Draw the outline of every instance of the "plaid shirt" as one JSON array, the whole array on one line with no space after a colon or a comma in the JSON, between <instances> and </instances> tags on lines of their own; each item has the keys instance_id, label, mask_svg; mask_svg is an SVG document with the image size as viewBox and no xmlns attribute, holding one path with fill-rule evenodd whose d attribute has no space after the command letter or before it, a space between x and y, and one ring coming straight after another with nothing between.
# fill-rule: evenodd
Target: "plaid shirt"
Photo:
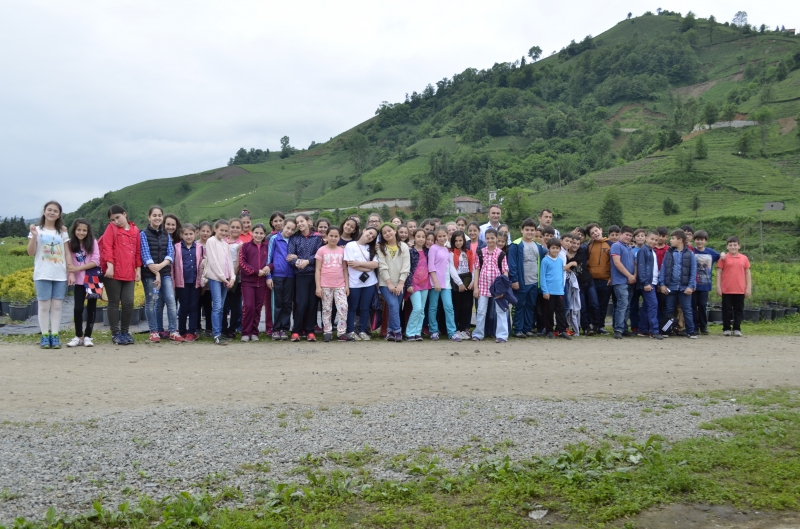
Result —
<instances>
[{"instance_id":1,"label":"plaid shirt","mask_svg":"<svg viewBox=\"0 0 800 529\"><path fill-rule=\"evenodd\" d=\"M503 250L496 247L490 254L487 248L482 248L478 251L483 254L483 268L480 269L478 281L479 295L485 297L491 297L490 287L496 278L502 274L508 274L507 256L502 259L502 270L498 269L497 263L498 257Z\"/></svg>"},{"instance_id":2,"label":"plaid shirt","mask_svg":"<svg viewBox=\"0 0 800 529\"><path fill-rule=\"evenodd\" d=\"M146 232L147 227L139 232L140 240L140 249L143 266L146 266L150 264L156 264L153 259L150 250ZM174 251L173 244L167 233L168 241L166 248L166 253L165 260L172 262L174 262Z\"/></svg>"}]
</instances>

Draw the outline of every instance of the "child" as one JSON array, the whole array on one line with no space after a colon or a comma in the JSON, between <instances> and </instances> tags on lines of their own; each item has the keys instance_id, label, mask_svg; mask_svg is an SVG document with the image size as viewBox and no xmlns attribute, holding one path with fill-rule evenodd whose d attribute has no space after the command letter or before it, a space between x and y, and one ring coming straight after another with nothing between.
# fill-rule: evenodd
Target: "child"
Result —
<instances>
[{"instance_id":1,"label":"child","mask_svg":"<svg viewBox=\"0 0 800 529\"><path fill-rule=\"evenodd\" d=\"M441 299L445 314L447 336L454 341L461 341L461 337L456 332L450 280L450 253L445 244L447 240L447 229L439 226L434 233L436 243L429 249L428 258L428 270L431 276L432 290L429 295L428 316L428 323L431 334L431 340L439 340L439 327L437 319L437 313L439 301Z\"/></svg>"},{"instance_id":2,"label":"child","mask_svg":"<svg viewBox=\"0 0 800 529\"><path fill-rule=\"evenodd\" d=\"M723 323L723 336L731 336L731 322L733 330L733 336L742 337L740 325L743 318L744 299L750 297L752 292L752 283L749 259L739 252L740 244L738 237L732 236L727 239L727 252L717 263L718 272L716 292L722 299Z\"/></svg>"},{"instance_id":3,"label":"child","mask_svg":"<svg viewBox=\"0 0 800 529\"><path fill-rule=\"evenodd\" d=\"M713 284L713 270L714 264L720 259L720 254L714 250L706 247L708 237L708 233L704 230L698 230L694 235L694 240L695 246L694 251L697 262L697 288L692 295L692 303L695 327L702 335L708 335L707 306L709 293Z\"/></svg>"},{"instance_id":4,"label":"child","mask_svg":"<svg viewBox=\"0 0 800 529\"><path fill-rule=\"evenodd\" d=\"M403 226L403 220L399 217L396 216L391 218L391 223L395 225L398 229L402 224Z\"/></svg>"},{"instance_id":5,"label":"child","mask_svg":"<svg viewBox=\"0 0 800 529\"><path fill-rule=\"evenodd\" d=\"M545 318L546 304L540 284L537 290L537 301L535 307L535 323L540 336L546 336L546 331ZM542 234L542 248L547 249L550 240L555 238L555 227L551 226L538 226ZM566 262L566 257L562 255L562 259ZM549 252L545 251L545 255Z\"/></svg>"},{"instance_id":6,"label":"child","mask_svg":"<svg viewBox=\"0 0 800 529\"><path fill-rule=\"evenodd\" d=\"M543 236L542 229L537 226L535 230L534 231L533 240L538 244L541 246L543 245Z\"/></svg>"},{"instance_id":7,"label":"child","mask_svg":"<svg viewBox=\"0 0 800 529\"><path fill-rule=\"evenodd\" d=\"M409 229L409 236L413 238L413 234L417 228L417 224L416 220L412 219L409 219L406 221L406 225Z\"/></svg>"},{"instance_id":8,"label":"child","mask_svg":"<svg viewBox=\"0 0 800 529\"><path fill-rule=\"evenodd\" d=\"M140 232L141 255L143 264L141 273L146 297L145 311L150 332L150 342L157 343L162 340L158 330L157 318L163 316L156 311L157 300L162 299L167 308L168 320L168 336L171 341L180 342L184 341L177 330L177 310L175 302L175 296L171 274L171 265L174 260L174 246L170 237L163 229L163 210L158 206L152 206L148 212L149 225Z\"/></svg>"},{"instance_id":9,"label":"child","mask_svg":"<svg viewBox=\"0 0 800 529\"><path fill-rule=\"evenodd\" d=\"M263 224L259 223L252 227L252 240L242 245L239 251L239 266L241 278L241 288L243 304L242 325L242 332L241 341L259 341L259 324L261 312L267 296L267 282L270 278L270 270L268 262L268 245L266 241L266 228Z\"/></svg>"},{"instance_id":10,"label":"child","mask_svg":"<svg viewBox=\"0 0 800 529\"><path fill-rule=\"evenodd\" d=\"M630 334L627 329L627 323L630 301L633 295L633 291L636 281L634 253L630 246L633 233L633 228L624 225L620 231L618 241L613 244L610 252L612 260L611 275L611 282L617 301L614 311L613 320L614 338L619 339Z\"/></svg>"},{"instance_id":11,"label":"child","mask_svg":"<svg viewBox=\"0 0 800 529\"><path fill-rule=\"evenodd\" d=\"M72 259L67 245L68 235L63 231L62 208L58 202L52 201L45 204L38 226L31 224L27 252L29 256L35 256L33 277L38 301L38 318L42 336L40 343L41 349L61 349L58 333L60 329L62 307L66 294L68 279L67 263Z\"/></svg>"},{"instance_id":12,"label":"child","mask_svg":"<svg viewBox=\"0 0 800 529\"><path fill-rule=\"evenodd\" d=\"M70 229L69 246L72 261L67 266L69 277L68 284L75 285L74 292L74 322L76 335L66 346L71 347L80 346L93 347L92 334L96 311L97 295L91 295L87 289L87 273L97 276L99 272L100 261L99 246L94 238L92 227L88 220L80 218L74 221ZM87 310L87 318L85 332L82 327L84 300L86 300Z\"/></svg>"},{"instance_id":13,"label":"child","mask_svg":"<svg viewBox=\"0 0 800 529\"><path fill-rule=\"evenodd\" d=\"M669 249L669 247L666 243L668 238L668 232L667 228L663 226L659 226L656 230L658 235L657 240L657 244L653 248L654 253L655 253L659 270L661 269L664 257ZM659 322L664 319L666 312L666 296L657 288L656 295L658 303L658 308Z\"/></svg>"},{"instance_id":14,"label":"child","mask_svg":"<svg viewBox=\"0 0 800 529\"><path fill-rule=\"evenodd\" d=\"M465 217L461 216L458 216L455 221L457 228L458 231L462 231L462 232L466 231L466 226L467 228L468 221Z\"/></svg>"},{"instance_id":15,"label":"child","mask_svg":"<svg viewBox=\"0 0 800 529\"><path fill-rule=\"evenodd\" d=\"M409 243L409 228L405 225L401 225L397 227L398 236L398 240L408 245Z\"/></svg>"},{"instance_id":16,"label":"child","mask_svg":"<svg viewBox=\"0 0 800 529\"><path fill-rule=\"evenodd\" d=\"M312 342L316 341L314 330L316 323L316 287L314 279L316 266L314 257L317 251L322 245L321 237L312 230L311 219L307 214L298 214L295 219L298 231L289 239L287 260L295 271L295 303L293 313L293 327L291 337L292 342L299 342L301 334L307 337L307 341Z\"/></svg>"},{"instance_id":17,"label":"child","mask_svg":"<svg viewBox=\"0 0 800 529\"><path fill-rule=\"evenodd\" d=\"M402 341L402 329L400 319L400 308L403 296L404 285L410 271L410 258L408 246L397 239L397 228L391 223L386 223L381 226L381 235L377 251L378 262L379 288L388 308L388 322L386 340L398 342Z\"/></svg>"},{"instance_id":18,"label":"child","mask_svg":"<svg viewBox=\"0 0 800 529\"><path fill-rule=\"evenodd\" d=\"M243 224L240 218L234 218L229 220L229 234L225 241L227 242L235 279L234 286L227 292L223 309L222 330L223 336L230 339L234 339L241 319L242 297L240 269L239 268L239 253L242 243L240 238L243 228Z\"/></svg>"},{"instance_id":19,"label":"child","mask_svg":"<svg viewBox=\"0 0 800 529\"><path fill-rule=\"evenodd\" d=\"M580 306L580 328L586 336L591 328L591 317L588 304L587 292L593 288L593 278L588 268L588 250L586 245L581 243L581 237L578 231L565 234L561 244L567 249L567 269L575 274L578 282Z\"/></svg>"},{"instance_id":20,"label":"child","mask_svg":"<svg viewBox=\"0 0 800 529\"><path fill-rule=\"evenodd\" d=\"M686 241L687 239L686 245L690 250L695 251L692 245L694 238L694 230L692 226L687 224L682 226L681 228L684 232L686 236Z\"/></svg>"},{"instance_id":21,"label":"child","mask_svg":"<svg viewBox=\"0 0 800 529\"><path fill-rule=\"evenodd\" d=\"M270 267L271 278L267 280L267 286L273 293L273 330L272 337L273 341L282 340L288 340L294 295L295 279L294 271L287 260L289 239L293 236L296 225L294 219L281 220L282 231L270 238L268 246L268 263Z\"/></svg>"},{"instance_id":22,"label":"child","mask_svg":"<svg viewBox=\"0 0 800 529\"><path fill-rule=\"evenodd\" d=\"M588 267L593 279L586 296L588 302L591 319L592 327L587 334L592 337L595 333L607 335L609 331L605 330L605 320L612 291L611 282L611 270L610 243L603 236L602 229L597 223L591 223L585 228L591 240L587 246L588 256Z\"/></svg>"},{"instance_id":23,"label":"child","mask_svg":"<svg viewBox=\"0 0 800 529\"><path fill-rule=\"evenodd\" d=\"M426 238L426 231L420 228L413 231L414 245L409 251L410 264L409 275L406 280L405 287L410 296L412 311L408 319L406 330L406 341L422 341L421 335L426 303L431 286L427 260L428 250L425 244Z\"/></svg>"},{"instance_id":24,"label":"child","mask_svg":"<svg viewBox=\"0 0 800 529\"><path fill-rule=\"evenodd\" d=\"M326 243L327 232L330 226L330 222L327 218L321 217L317 219L314 227L315 231L319 234L322 239L323 244L327 244Z\"/></svg>"},{"instance_id":25,"label":"child","mask_svg":"<svg viewBox=\"0 0 800 529\"><path fill-rule=\"evenodd\" d=\"M195 240L195 227L191 224L186 224L182 229L182 242L177 243L174 248L173 280L179 305L178 314L178 332L183 338L185 342L194 342L198 337L199 305L202 289L202 265L205 254L205 247Z\"/></svg>"},{"instance_id":26,"label":"child","mask_svg":"<svg viewBox=\"0 0 800 529\"><path fill-rule=\"evenodd\" d=\"M198 337L203 327L201 324L201 312L205 319L205 336L212 339L211 312L211 295L207 285L204 285L201 291L201 296L198 305L197 323ZM196 240L201 246L205 247L206 243L213 233L211 223L207 221L202 221L198 226Z\"/></svg>"},{"instance_id":27,"label":"child","mask_svg":"<svg viewBox=\"0 0 800 529\"><path fill-rule=\"evenodd\" d=\"M371 333L369 313L371 304L376 291L378 280L375 272L379 265L375 247L375 241L378 236L378 229L370 226L362 231L358 240L349 243L345 246L344 260L348 276L349 290L347 320L347 332L354 341L370 341ZM356 332L355 325L356 311L359 315L360 332Z\"/></svg>"},{"instance_id":28,"label":"child","mask_svg":"<svg viewBox=\"0 0 800 529\"><path fill-rule=\"evenodd\" d=\"M230 232L229 221L220 218L214 225L214 236L208 239L205 247L207 258L207 272L208 284L212 300L212 332L215 345L227 345L222 333L224 303L228 291L234 287L235 279L234 267L231 261L231 252L226 241Z\"/></svg>"},{"instance_id":29,"label":"child","mask_svg":"<svg viewBox=\"0 0 800 529\"><path fill-rule=\"evenodd\" d=\"M692 309L692 294L696 286L697 261L693 252L686 247L686 236L682 230L674 230L670 238L670 250L665 256L659 275L659 286L661 291L666 297L666 315L671 318L674 313L676 306L679 302L685 318L687 336L692 339L696 339Z\"/></svg>"},{"instance_id":30,"label":"child","mask_svg":"<svg viewBox=\"0 0 800 529\"><path fill-rule=\"evenodd\" d=\"M315 268L316 294L322 301L322 318L324 338L324 342L330 342L332 338L332 310L334 302L340 316L337 329L338 341L355 341L346 333L346 315L348 311L347 297L349 293L347 273L344 266L344 247L339 246L340 231L338 227L332 225L327 232L328 237L326 245L317 250L315 257Z\"/></svg>"},{"instance_id":31,"label":"child","mask_svg":"<svg viewBox=\"0 0 800 529\"><path fill-rule=\"evenodd\" d=\"M545 303L545 311L544 315L547 334L547 338L554 338L553 322L555 317L555 333L560 337L568 340L572 338L566 332L566 308L564 298L564 271L565 263L560 256L561 248L561 241L555 237L548 241L548 254L542 259L540 277L540 285Z\"/></svg>"},{"instance_id":32,"label":"child","mask_svg":"<svg viewBox=\"0 0 800 529\"><path fill-rule=\"evenodd\" d=\"M242 244L252 241L253 237L252 232L252 220L249 212L245 210L239 215L239 219L241 222L242 230L239 236L239 239Z\"/></svg>"},{"instance_id":33,"label":"child","mask_svg":"<svg viewBox=\"0 0 800 529\"><path fill-rule=\"evenodd\" d=\"M339 245L343 246L359 238L359 226L357 222L354 218L350 217L343 221L340 227L340 234Z\"/></svg>"},{"instance_id":34,"label":"child","mask_svg":"<svg viewBox=\"0 0 800 529\"><path fill-rule=\"evenodd\" d=\"M117 345L126 345L133 344L134 340L129 331L130 322L133 311L135 282L141 281L141 268L142 264L140 238L140 232L134 223L128 220L126 211L122 206L115 204L108 209L109 224L100 240L100 263L104 278L103 283L108 297L107 312L112 334L112 342ZM120 302L122 306L120 318Z\"/></svg>"},{"instance_id":35,"label":"child","mask_svg":"<svg viewBox=\"0 0 800 529\"><path fill-rule=\"evenodd\" d=\"M639 315L640 301L642 297L642 292L637 283L633 287L633 292L629 307L629 311L631 330L632 334L637 334L639 325ZM645 244L648 231L642 228L637 228L633 234L633 245L632 247L634 259L635 260L640 250Z\"/></svg>"},{"instance_id":36,"label":"child","mask_svg":"<svg viewBox=\"0 0 800 529\"><path fill-rule=\"evenodd\" d=\"M427 231L426 229L425 245L428 250L435 245L435 234L431 231Z\"/></svg>"},{"instance_id":37,"label":"child","mask_svg":"<svg viewBox=\"0 0 800 529\"><path fill-rule=\"evenodd\" d=\"M535 337L534 327L535 321L534 317L538 295L539 269L541 259L545 253L542 248L534 239L534 234L537 229L537 223L531 218L527 218L521 224L522 238L510 246L508 253L509 277L518 300L514 321L514 336L520 338Z\"/></svg>"},{"instance_id":38,"label":"child","mask_svg":"<svg viewBox=\"0 0 800 529\"><path fill-rule=\"evenodd\" d=\"M265 293L266 295L264 303L265 323L265 336L272 336L273 332L273 291L268 285ZM285 218L284 214L279 211L274 211L270 217L267 234L264 240L264 244L268 246L271 238L282 231Z\"/></svg>"},{"instance_id":39,"label":"child","mask_svg":"<svg viewBox=\"0 0 800 529\"><path fill-rule=\"evenodd\" d=\"M653 249L660 237L656 231L651 231L646 234L646 244L642 245L636 255L636 266L637 288L641 293L643 302L638 324L637 334L644 337L649 336L654 339L661 340L658 313L658 302L655 294L658 283L659 270L656 255Z\"/></svg>"},{"instance_id":40,"label":"child","mask_svg":"<svg viewBox=\"0 0 800 529\"><path fill-rule=\"evenodd\" d=\"M497 316L496 321L495 334L497 343L503 343L507 341L508 335L508 311L503 311L492 296L490 289L496 278L500 275L508 275L508 262L505 254L497 245L498 237L497 230L488 227L484 234L487 246L479 251L479 257L473 273L473 297L478 300L478 309L476 321L476 327L472 335L472 340L479 341L483 339L485 332L486 318L490 299L494 303Z\"/></svg>"},{"instance_id":41,"label":"child","mask_svg":"<svg viewBox=\"0 0 800 529\"><path fill-rule=\"evenodd\" d=\"M467 250L473 254L474 259L477 259L477 251L486 246L480 239L480 225L476 222L470 222L467 227L466 233L468 238L466 246Z\"/></svg>"},{"instance_id":42,"label":"child","mask_svg":"<svg viewBox=\"0 0 800 529\"><path fill-rule=\"evenodd\" d=\"M609 245L612 245L618 241L620 237L621 231L619 226L615 225L611 225L608 230L608 241Z\"/></svg>"},{"instance_id":43,"label":"child","mask_svg":"<svg viewBox=\"0 0 800 529\"><path fill-rule=\"evenodd\" d=\"M475 263L475 256L466 249L466 237L463 231L458 230L452 236L450 240L452 267L456 274L452 276L452 293L456 333L463 339L469 339L473 304L473 295L472 291L474 286L472 280Z\"/></svg>"}]
</instances>

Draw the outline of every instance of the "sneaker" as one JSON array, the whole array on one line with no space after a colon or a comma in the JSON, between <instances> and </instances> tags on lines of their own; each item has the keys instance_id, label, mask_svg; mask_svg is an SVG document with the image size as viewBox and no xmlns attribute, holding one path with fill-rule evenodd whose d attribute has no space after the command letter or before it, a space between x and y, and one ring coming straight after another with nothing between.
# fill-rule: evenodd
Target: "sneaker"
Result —
<instances>
[{"instance_id":1,"label":"sneaker","mask_svg":"<svg viewBox=\"0 0 800 529\"><path fill-rule=\"evenodd\" d=\"M412 336L406 336L405 340L409 342L417 341L416 340L416 336L414 335L410 335Z\"/></svg>"},{"instance_id":2,"label":"sneaker","mask_svg":"<svg viewBox=\"0 0 800 529\"><path fill-rule=\"evenodd\" d=\"M496 341L496 343L505 343L508 341L505 339L501 338L497 338Z\"/></svg>"},{"instance_id":3,"label":"sneaker","mask_svg":"<svg viewBox=\"0 0 800 529\"><path fill-rule=\"evenodd\" d=\"M450 338L452 341L461 342L462 340L462 339L459 335L454 333Z\"/></svg>"},{"instance_id":4,"label":"sneaker","mask_svg":"<svg viewBox=\"0 0 800 529\"><path fill-rule=\"evenodd\" d=\"M708 329L702 329L700 332L701 335L709 335L709 333Z\"/></svg>"},{"instance_id":5,"label":"sneaker","mask_svg":"<svg viewBox=\"0 0 800 529\"><path fill-rule=\"evenodd\" d=\"M159 337L165 339L169 339L170 335L169 332L163 330L158 332Z\"/></svg>"},{"instance_id":6,"label":"sneaker","mask_svg":"<svg viewBox=\"0 0 800 529\"><path fill-rule=\"evenodd\" d=\"M416 335L414 340L419 342L424 341L422 335Z\"/></svg>"},{"instance_id":7,"label":"sneaker","mask_svg":"<svg viewBox=\"0 0 800 529\"><path fill-rule=\"evenodd\" d=\"M566 333L559 333L559 338L562 338L567 340L571 340L572 338L572 336L568 333L564 332Z\"/></svg>"},{"instance_id":8,"label":"sneaker","mask_svg":"<svg viewBox=\"0 0 800 529\"><path fill-rule=\"evenodd\" d=\"M360 334L359 332L359 337L361 340L362 341L370 341L371 339L370 335L365 332L361 332Z\"/></svg>"},{"instance_id":9,"label":"sneaker","mask_svg":"<svg viewBox=\"0 0 800 529\"><path fill-rule=\"evenodd\" d=\"M205 330L204 333L205 338L213 338L213 334L212 330L208 329L209 330Z\"/></svg>"},{"instance_id":10,"label":"sneaker","mask_svg":"<svg viewBox=\"0 0 800 529\"><path fill-rule=\"evenodd\" d=\"M471 340L474 341L480 341L483 339L474 335L472 335Z\"/></svg>"},{"instance_id":11,"label":"sneaker","mask_svg":"<svg viewBox=\"0 0 800 529\"><path fill-rule=\"evenodd\" d=\"M281 331L280 333L281 339L282 341L286 341L289 340L289 336L285 331Z\"/></svg>"},{"instance_id":12,"label":"sneaker","mask_svg":"<svg viewBox=\"0 0 800 529\"><path fill-rule=\"evenodd\" d=\"M550 332L546 334L546 338L551 339L553 339L555 337L553 333L551 332Z\"/></svg>"},{"instance_id":13,"label":"sneaker","mask_svg":"<svg viewBox=\"0 0 800 529\"><path fill-rule=\"evenodd\" d=\"M50 338L50 348L53 349L60 349L61 347L60 341L58 335L51 335Z\"/></svg>"},{"instance_id":14,"label":"sneaker","mask_svg":"<svg viewBox=\"0 0 800 529\"><path fill-rule=\"evenodd\" d=\"M83 345L83 339L84 338L75 336L67 343L67 347L72 348L74 347Z\"/></svg>"},{"instance_id":15,"label":"sneaker","mask_svg":"<svg viewBox=\"0 0 800 529\"><path fill-rule=\"evenodd\" d=\"M590 330L589 328L585 334L588 336L594 336L595 334L595 330L590 328Z\"/></svg>"},{"instance_id":16,"label":"sneaker","mask_svg":"<svg viewBox=\"0 0 800 529\"><path fill-rule=\"evenodd\" d=\"M316 342L316 338L314 333L309 333L307 336L307 341L310 342Z\"/></svg>"},{"instance_id":17,"label":"sneaker","mask_svg":"<svg viewBox=\"0 0 800 529\"><path fill-rule=\"evenodd\" d=\"M333 336L332 333L324 333L323 336L323 341L326 342L326 343L331 341Z\"/></svg>"},{"instance_id":18,"label":"sneaker","mask_svg":"<svg viewBox=\"0 0 800 529\"><path fill-rule=\"evenodd\" d=\"M732 334L730 330L727 330L723 331L723 336L730 337Z\"/></svg>"},{"instance_id":19,"label":"sneaker","mask_svg":"<svg viewBox=\"0 0 800 529\"><path fill-rule=\"evenodd\" d=\"M634 336L632 335L634 334L627 330L626 330L621 333L623 337L629 337Z\"/></svg>"},{"instance_id":20,"label":"sneaker","mask_svg":"<svg viewBox=\"0 0 800 529\"><path fill-rule=\"evenodd\" d=\"M675 335L680 337L684 337L688 336L688 334L685 330L683 331L677 331L676 330Z\"/></svg>"},{"instance_id":21,"label":"sneaker","mask_svg":"<svg viewBox=\"0 0 800 529\"><path fill-rule=\"evenodd\" d=\"M150 333L149 338L150 342L154 343L158 343L162 340L158 332L154 332Z\"/></svg>"},{"instance_id":22,"label":"sneaker","mask_svg":"<svg viewBox=\"0 0 800 529\"><path fill-rule=\"evenodd\" d=\"M258 342L259 340L259 336L257 335L251 335L250 337L250 341L253 342Z\"/></svg>"},{"instance_id":23,"label":"sneaker","mask_svg":"<svg viewBox=\"0 0 800 529\"><path fill-rule=\"evenodd\" d=\"M525 333L521 332L518 332L514 334L514 337L517 338L523 339L527 338L527 335Z\"/></svg>"},{"instance_id":24,"label":"sneaker","mask_svg":"<svg viewBox=\"0 0 800 529\"><path fill-rule=\"evenodd\" d=\"M184 337L184 342L189 342L189 343L193 342L197 340L197 336L191 333L187 333Z\"/></svg>"},{"instance_id":25,"label":"sneaker","mask_svg":"<svg viewBox=\"0 0 800 529\"><path fill-rule=\"evenodd\" d=\"M184 338L177 332L173 332L170 336L170 340L176 342L176 343L180 343L184 341Z\"/></svg>"},{"instance_id":26,"label":"sneaker","mask_svg":"<svg viewBox=\"0 0 800 529\"><path fill-rule=\"evenodd\" d=\"M687 337L690 339L697 339L698 337L699 336L695 333L692 333L687 335Z\"/></svg>"},{"instance_id":27,"label":"sneaker","mask_svg":"<svg viewBox=\"0 0 800 529\"><path fill-rule=\"evenodd\" d=\"M658 340L662 340L663 338L664 337L660 334L651 334L650 337L651 338Z\"/></svg>"},{"instance_id":28,"label":"sneaker","mask_svg":"<svg viewBox=\"0 0 800 529\"><path fill-rule=\"evenodd\" d=\"M242 335L240 339L240 341L244 342L248 342L250 341L250 337L247 335Z\"/></svg>"},{"instance_id":29,"label":"sneaker","mask_svg":"<svg viewBox=\"0 0 800 529\"><path fill-rule=\"evenodd\" d=\"M50 349L51 347L50 336L48 335L42 335L40 343L40 347L43 349Z\"/></svg>"},{"instance_id":30,"label":"sneaker","mask_svg":"<svg viewBox=\"0 0 800 529\"><path fill-rule=\"evenodd\" d=\"M431 334L430 339L433 341L439 340L440 337L438 332L436 332Z\"/></svg>"},{"instance_id":31,"label":"sneaker","mask_svg":"<svg viewBox=\"0 0 800 529\"><path fill-rule=\"evenodd\" d=\"M469 331L462 331L462 333L461 334L463 339L468 340L470 339L471 335Z\"/></svg>"},{"instance_id":32,"label":"sneaker","mask_svg":"<svg viewBox=\"0 0 800 529\"><path fill-rule=\"evenodd\" d=\"M126 345L127 343L125 339L122 334L118 333L116 333L112 335L112 343L116 345Z\"/></svg>"},{"instance_id":33,"label":"sneaker","mask_svg":"<svg viewBox=\"0 0 800 529\"><path fill-rule=\"evenodd\" d=\"M644 337L653 336L646 332L637 332L636 336L640 337Z\"/></svg>"},{"instance_id":34,"label":"sneaker","mask_svg":"<svg viewBox=\"0 0 800 529\"><path fill-rule=\"evenodd\" d=\"M300 337L298 333L292 333L291 336L291 341L294 342L298 342L300 341Z\"/></svg>"},{"instance_id":35,"label":"sneaker","mask_svg":"<svg viewBox=\"0 0 800 529\"><path fill-rule=\"evenodd\" d=\"M536 333L532 332L534 331L530 331L525 333L526 337L533 338L537 337L536 336Z\"/></svg>"},{"instance_id":36,"label":"sneaker","mask_svg":"<svg viewBox=\"0 0 800 529\"><path fill-rule=\"evenodd\" d=\"M736 337L743 337L742 331L736 330L734 331L733 332L733 336Z\"/></svg>"},{"instance_id":37,"label":"sneaker","mask_svg":"<svg viewBox=\"0 0 800 529\"><path fill-rule=\"evenodd\" d=\"M227 342L223 340L221 336L215 336L214 339L214 345L226 346L227 344Z\"/></svg>"},{"instance_id":38,"label":"sneaker","mask_svg":"<svg viewBox=\"0 0 800 529\"><path fill-rule=\"evenodd\" d=\"M94 344L93 343L92 339L89 337L85 337L84 336L82 345L86 347L93 347Z\"/></svg>"},{"instance_id":39,"label":"sneaker","mask_svg":"<svg viewBox=\"0 0 800 529\"><path fill-rule=\"evenodd\" d=\"M281 339L281 333L278 331L272 333L272 340L275 341L280 341Z\"/></svg>"},{"instance_id":40,"label":"sneaker","mask_svg":"<svg viewBox=\"0 0 800 529\"><path fill-rule=\"evenodd\" d=\"M338 341L343 342L350 342L355 341L355 340L351 334L345 333L343 333L338 335Z\"/></svg>"},{"instance_id":41,"label":"sneaker","mask_svg":"<svg viewBox=\"0 0 800 529\"><path fill-rule=\"evenodd\" d=\"M353 341L361 341L361 338L359 334L355 332L353 332L349 334L352 337Z\"/></svg>"},{"instance_id":42,"label":"sneaker","mask_svg":"<svg viewBox=\"0 0 800 529\"><path fill-rule=\"evenodd\" d=\"M623 335L622 333L618 332L615 331L613 337L615 339L622 339Z\"/></svg>"},{"instance_id":43,"label":"sneaker","mask_svg":"<svg viewBox=\"0 0 800 529\"><path fill-rule=\"evenodd\" d=\"M567 329L564 333L570 336L574 336L576 334L571 329Z\"/></svg>"},{"instance_id":44,"label":"sneaker","mask_svg":"<svg viewBox=\"0 0 800 529\"><path fill-rule=\"evenodd\" d=\"M604 328L602 327L596 330L597 335L598 334L603 335L607 335L611 334Z\"/></svg>"}]
</instances>

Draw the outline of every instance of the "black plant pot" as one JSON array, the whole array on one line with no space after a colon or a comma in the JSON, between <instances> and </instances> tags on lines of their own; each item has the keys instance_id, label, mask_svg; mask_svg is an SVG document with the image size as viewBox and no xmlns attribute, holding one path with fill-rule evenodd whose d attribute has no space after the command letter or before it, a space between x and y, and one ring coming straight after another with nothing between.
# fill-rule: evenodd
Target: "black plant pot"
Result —
<instances>
[{"instance_id":1,"label":"black plant pot","mask_svg":"<svg viewBox=\"0 0 800 529\"><path fill-rule=\"evenodd\" d=\"M722 311L719 309L711 309L708 313L708 320L709 322L713 322L718 324L722 322Z\"/></svg>"},{"instance_id":2,"label":"black plant pot","mask_svg":"<svg viewBox=\"0 0 800 529\"><path fill-rule=\"evenodd\" d=\"M773 311L773 319L779 319L784 317L785 315L785 308L774 308Z\"/></svg>"},{"instance_id":3,"label":"black plant pot","mask_svg":"<svg viewBox=\"0 0 800 529\"><path fill-rule=\"evenodd\" d=\"M768 307L767 307L760 309L761 315L761 319L766 321L771 320L772 320L773 316L773 309Z\"/></svg>"},{"instance_id":4,"label":"black plant pot","mask_svg":"<svg viewBox=\"0 0 800 529\"><path fill-rule=\"evenodd\" d=\"M9 315L11 320L16 321L24 321L28 319L29 308L27 305L17 304L11 304L9 308Z\"/></svg>"},{"instance_id":5,"label":"black plant pot","mask_svg":"<svg viewBox=\"0 0 800 529\"><path fill-rule=\"evenodd\" d=\"M9 301L0 301L0 313L7 315L9 314L9 309L11 302Z\"/></svg>"},{"instance_id":6,"label":"black plant pot","mask_svg":"<svg viewBox=\"0 0 800 529\"><path fill-rule=\"evenodd\" d=\"M785 316L792 316L796 314L797 314L798 310L797 307L787 307L785 312Z\"/></svg>"},{"instance_id":7,"label":"black plant pot","mask_svg":"<svg viewBox=\"0 0 800 529\"><path fill-rule=\"evenodd\" d=\"M754 323L758 323L760 321L761 313L760 309L744 309L744 320Z\"/></svg>"}]
</instances>

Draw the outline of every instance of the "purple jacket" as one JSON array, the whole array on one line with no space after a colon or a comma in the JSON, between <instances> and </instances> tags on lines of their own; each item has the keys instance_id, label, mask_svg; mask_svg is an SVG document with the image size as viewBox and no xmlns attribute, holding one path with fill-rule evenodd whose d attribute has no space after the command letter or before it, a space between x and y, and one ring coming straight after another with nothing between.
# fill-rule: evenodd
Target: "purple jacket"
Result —
<instances>
[{"instance_id":1,"label":"purple jacket","mask_svg":"<svg viewBox=\"0 0 800 529\"><path fill-rule=\"evenodd\" d=\"M264 268L267 264L268 254L268 243L265 241L258 245L252 241L242 244L239 253L239 262L242 285L254 287L260 287L265 286L268 275L262 276L258 275L260 269Z\"/></svg>"}]
</instances>

